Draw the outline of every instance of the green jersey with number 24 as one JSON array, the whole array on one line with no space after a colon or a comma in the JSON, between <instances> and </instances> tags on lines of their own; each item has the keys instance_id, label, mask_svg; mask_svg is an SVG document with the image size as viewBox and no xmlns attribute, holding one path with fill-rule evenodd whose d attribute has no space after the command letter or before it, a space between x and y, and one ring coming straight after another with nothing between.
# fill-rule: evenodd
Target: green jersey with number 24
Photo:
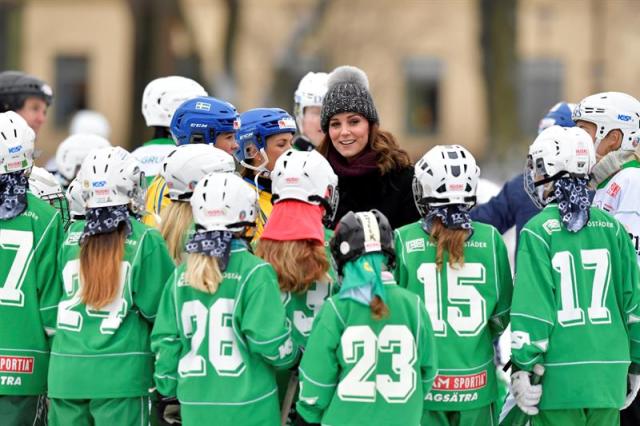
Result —
<instances>
[{"instance_id":1,"label":"green jersey with number 24","mask_svg":"<svg viewBox=\"0 0 640 426\"><path fill-rule=\"evenodd\" d=\"M80 296L82 285L79 278L80 268L79 255L80 251L79 240L85 225L85 221L79 221L71 225L62 246L59 257L64 294L58 305L56 333L52 348L49 372L49 395L55 398L84 399L136 397L147 395L152 385L153 358L150 348L150 333L165 283L175 267L159 231L132 220L132 232L125 241L125 250L121 265L120 291L115 299L102 309L95 309L82 303Z\"/></svg>"},{"instance_id":2,"label":"green jersey with number 24","mask_svg":"<svg viewBox=\"0 0 640 426\"><path fill-rule=\"evenodd\" d=\"M444 264L439 272L436 263L436 247L418 222L396 229L396 251L397 255L396 276L399 285L417 293L422 299L431 320L438 352L438 373L430 393L426 396L425 409L453 411L473 409L488 405L497 398L493 342L508 325L513 284L505 244L496 229L489 225L473 222L473 235L466 241L464 249L464 265L448 265L448 253L444 253Z\"/></svg>"}]
</instances>

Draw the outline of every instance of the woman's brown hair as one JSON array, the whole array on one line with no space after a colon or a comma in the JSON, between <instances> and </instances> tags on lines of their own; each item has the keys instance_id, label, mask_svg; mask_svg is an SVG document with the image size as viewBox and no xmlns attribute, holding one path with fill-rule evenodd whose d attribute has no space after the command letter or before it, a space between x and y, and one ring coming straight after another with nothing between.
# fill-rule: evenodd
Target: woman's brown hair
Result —
<instances>
[{"instance_id":1,"label":"woman's brown hair","mask_svg":"<svg viewBox=\"0 0 640 426\"><path fill-rule=\"evenodd\" d=\"M82 284L81 299L82 303L96 309L101 309L117 298L120 288L121 262L123 257L126 237L124 224L115 231L105 234L100 234L86 237L80 248L80 279Z\"/></svg>"},{"instance_id":2,"label":"woman's brown hair","mask_svg":"<svg viewBox=\"0 0 640 426\"><path fill-rule=\"evenodd\" d=\"M266 239L260 239L257 244L256 255L260 257L272 265L277 273L280 289L297 293L305 292L315 281L323 278L329 270L329 262L326 255L324 245L314 240L277 241Z\"/></svg>"},{"instance_id":3,"label":"woman's brown hair","mask_svg":"<svg viewBox=\"0 0 640 426\"><path fill-rule=\"evenodd\" d=\"M374 319L379 320L389 315L389 311L388 307L380 297L376 295L372 299L370 303L370 307L372 315Z\"/></svg>"},{"instance_id":4,"label":"woman's brown hair","mask_svg":"<svg viewBox=\"0 0 640 426\"><path fill-rule=\"evenodd\" d=\"M160 231L162 236L166 242L170 254L176 264L181 264L184 254L184 242L185 235L193 220L191 204L189 202L173 201L165 208L161 212Z\"/></svg>"},{"instance_id":5,"label":"woman's brown hair","mask_svg":"<svg viewBox=\"0 0 640 426\"><path fill-rule=\"evenodd\" d=\"M469 234L469 231L464 229L447 229L438 217L433 222L430 239L436 246L436 263L438 271L442 271L444 253L446 250L449 254L449 265L453 266L456 264L460 266L464 265L464 245Z\"/></svg>"},{"instance_id":6,"label":"woman's brown hair","mask_svg":"<svg viewBox=\"0 0 640 426\"><path fill-rule=\"evenodd\" d=\"M378 168L383 175L393 170L410 166L411 162L409 155L405 150L401 149L395 137L390 132L380 129L378 124L370 124L368 140L369 146L377 154L376 159ZM323 156L327 157L330 147L334 149L328 132L317 149Z\"/></svg>"}]
</instances>

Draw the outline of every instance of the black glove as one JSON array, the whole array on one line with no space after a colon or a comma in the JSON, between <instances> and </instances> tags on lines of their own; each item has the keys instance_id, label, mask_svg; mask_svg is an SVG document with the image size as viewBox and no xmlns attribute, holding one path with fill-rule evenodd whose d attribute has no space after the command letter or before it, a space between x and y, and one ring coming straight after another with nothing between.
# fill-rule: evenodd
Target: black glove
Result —
<instances>
[{"instance_id":1,"label":"black glove","mask_svg":"<svg viewBox=\"0 0 640 426\"><path fill-rule=\"evenodd\" d=\"M176 397L169 397L158 394L157 411L158 418L165 424L170 425L181 425L180 404Z\"/></svg>"},{"instance_id":2,"label":"black glove","mask_svg":"<svg viewBox=\"0 0 640 426\"><path fill-rule=\"evenodd\" d=\"M309 423L305 421L299 413L295 413L295 419L293 425L296 426L320 426L320 424L318 423Z\"/></svg>"}]
</instances>

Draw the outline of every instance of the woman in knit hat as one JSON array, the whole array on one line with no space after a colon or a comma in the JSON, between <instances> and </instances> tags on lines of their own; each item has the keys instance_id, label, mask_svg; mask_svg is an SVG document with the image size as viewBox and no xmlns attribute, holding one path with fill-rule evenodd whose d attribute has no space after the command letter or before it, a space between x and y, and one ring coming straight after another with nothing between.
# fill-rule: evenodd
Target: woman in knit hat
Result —
<instances>
[{"instance_id":1,"label":"woman in knit hat","mask_svg":"<svg viewBox=\"0 0 640 426\"><path fill-rule=\"evenodd\" d=\"M339 179L338 183L340 202L337 209L336 221L349 211L358 211L378 209L387 217L393 229L415 221L420 217L412 199L412 189L413 171L408 154L400 148L394 136L390 133L379 128L379 118L369 90L368 78L364 72L358 68L350 66L342 66L337 68L329 75L328 90L323 102L321 114L321 127L325 133L325 137L318 149L328 160Z\"/></svg>"}]
</instances>

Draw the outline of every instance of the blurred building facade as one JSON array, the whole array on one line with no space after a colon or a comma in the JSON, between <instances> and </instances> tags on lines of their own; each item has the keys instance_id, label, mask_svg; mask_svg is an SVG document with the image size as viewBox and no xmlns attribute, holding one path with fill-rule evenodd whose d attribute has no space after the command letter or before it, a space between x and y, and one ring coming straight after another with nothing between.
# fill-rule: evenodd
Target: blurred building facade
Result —
<instances>
[{"instance_id":1,"label":"blurred building facade","mask_svg":"<svg viewBox=\"0 0 640 426\"><path fill-rule=\"evenodd\" d=\"M488 151L487 100L480 35L481 0L174 0L180 9L182 21L169 26L162 47L179 58L187 53L197 55L196 72L212 95L227 98L241 111L258 106L280 105L291 111L296 80L307 71L329 71L340 64L353 64L367 71L382 127L396 134L402 146L415 157L436 143L462 143L480 157L492 154ZM15 50L14 43L19 44L18 67L51 83L56 96L47 125L42 130L37 144L47 158L53 154L58 143L67 135L68 120L76 109L89 108L105 114L112 125L112 142L132 149L144 140L131 140L131 128L144 119L132 100L134 93L136 26L130 9L137 0L27 0L14 3L19 10L19 40L6 38L0 50ZM520 63L515 71L519 127L524 135L534 135L540 116L558 100L576 101L595 91L618 90L640 96L640 60L633 49L640 41L640 3L634 0L519 0L516 11L516 50ZM231 5L238 6L231 68L224 57ZM290 81L283 86L277 84L285 68Z\"/></svg>"}]
</instances>

